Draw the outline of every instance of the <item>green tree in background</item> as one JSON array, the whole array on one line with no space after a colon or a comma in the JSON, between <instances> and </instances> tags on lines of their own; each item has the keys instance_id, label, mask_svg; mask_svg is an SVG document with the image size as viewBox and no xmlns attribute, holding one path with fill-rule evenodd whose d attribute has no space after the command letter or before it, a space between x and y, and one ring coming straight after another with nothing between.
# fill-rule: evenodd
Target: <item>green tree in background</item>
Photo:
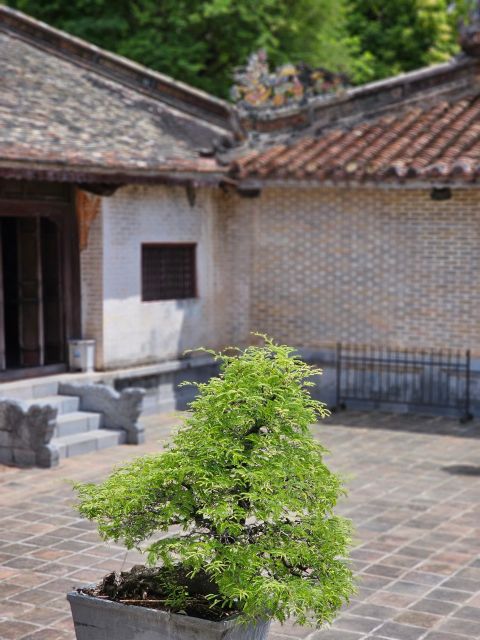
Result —
<instances>
[{"instance_id":1,"label":"green tree in background","mask_svg":"<svg viewBox=\"0 0 480 640\"><path fill-rule=\"evenodd\" d=\"M458 21L466 16L476 0L123 0L7 0L8 4L59 28L167 74L222 97L228 97L235 67L245 64L250 53L261 48L265 49L272 65L303 61L313 66L323 66L332 71L346 72L356 84L370 81L446 60L458 52Z\"/></svg>"},{"instance_id":2,"label":"green tree in background","mask_svg":"<svg viewBox=\"0 0 480 640\"><path fill-rule=\"evenodd\" d=\"M351 76L356 83L362 83L390 76L448 60L459 51L458 42L458 28L460 20L467 18L474 3L469 0L460 0L453 2L446 0L349 0L347 23L347 29L351 39L350 44L356 55L352 56Z\"/></svg>"},{"instance_id":3,"label":"green tree in background","mask_svg":"<svg viewBox=\"0 0 480 640\"><path fill-rule=\"evenodd\" d=\"M233 68L245 64L250 53L261 48L265 48L273 65L302 61L315 65L324 65L335 71L348 71L350 64L347 45L344 36L344 0L68 0L10 0L8 4L52 25L174 77L222 97L227 97L233 81Z\"/></svg>"}]
</instances>

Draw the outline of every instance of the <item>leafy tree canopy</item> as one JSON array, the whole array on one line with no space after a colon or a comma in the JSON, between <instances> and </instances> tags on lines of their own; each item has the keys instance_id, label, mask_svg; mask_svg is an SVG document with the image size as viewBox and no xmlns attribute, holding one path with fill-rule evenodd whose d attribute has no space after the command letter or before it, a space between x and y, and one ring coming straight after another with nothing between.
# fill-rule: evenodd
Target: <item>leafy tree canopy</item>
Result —
<instances>
[{"instance_id":1,"label":"leafy tree canopy","mask_svg":"<svg viewBox=\"0 0 480 640\"><path fill-rule=\"evenodd\" d=\"M469 0L458 0L454 2L447 0L348 0L347 30L349 34L351 49L357 53L352 58L351 73L355 83L361 83L390 76L447 60L458 52L458 30L460 21L467 18L473 3Z\"/></svg>"},{"instance_id":2,"label":"leafy tree canopy","mask_svg":"<svg viewBox=\"0 0 480 640\"><path fill-rule=\"evenodd\" d=\"M311 376L319 373L292 354L295 350L266 341L265 347L251 347L238 356L216 355L221 364L221 374L204 384L198 384L198 397L191 405L192 413L174 439L172 447L163 454L141 458L116 471L100 485L89 484L76 486L80 496L79 510L82 515L96 522L103 538L122 542L129 548L142 548L145 542L150 563L172 569L179 567L193 577L205 573L216 587L209 594L213 603L238 610L247 618L269 617L283 621L291 615L301 624L329 622L353 591L352 575L346 558L350 542L350 523L334 513L334 508L343 490L340 479L323 462L324 450L308 431L310 424L327 413L323 404L312 399L308 391ZM180 595L173 582L165 585L171 608L189 607L188 594ZM172 525L181 531L158 539L158 532L167 532Z\"/></svg>"},{"instance_id":3,"label":"leafy tree canopy","mask_svg":"<svg viewBox=\"0 0 480 640\"><path fill-rule=\"evenodd\" d=\"M227 97L232 84L234 68L245 64L250 53L261 48L265 48L273 65L303 60L314 65L324 65L335 71L348 69L349 64L348 47L343 37L343 0L161 0L45 0L10 0L8 4L59 28L167 74L217 95Z\"/></svg>"},{"instance_id":4,"label":"leafy tree canopy","mask_svg":"<svg viewBox=\"0 0 480 640\"><path fill-rule=\"evenodd\" d=\"M467 16L475 1L470 0L161 0L19 0L7 0L8 4L66 31L219 96L228 97L235 68L244 65L252 52L265 48L272 66L302 61L314 67L323 67L335 72L346 72L355 83L363 83L445 60L458 52L458 22Z\"/></svg>"}]
</instances>

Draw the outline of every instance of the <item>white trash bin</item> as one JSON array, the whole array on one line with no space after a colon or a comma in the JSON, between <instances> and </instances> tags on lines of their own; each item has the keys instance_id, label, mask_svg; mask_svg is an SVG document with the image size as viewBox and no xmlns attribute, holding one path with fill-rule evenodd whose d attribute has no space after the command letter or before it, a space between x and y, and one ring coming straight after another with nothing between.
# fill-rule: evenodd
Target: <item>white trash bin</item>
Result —
<instances>
[{"instance_id":1,"label":"white trash bin","mask_svg":"<svg viewBox=\"0 0 480 640\"><path fill-rule=\"evenodd\" d=\"M69 367L71 371L93 372L95 364L95 340L69 340Z\"/></svg>"}]
</instances>

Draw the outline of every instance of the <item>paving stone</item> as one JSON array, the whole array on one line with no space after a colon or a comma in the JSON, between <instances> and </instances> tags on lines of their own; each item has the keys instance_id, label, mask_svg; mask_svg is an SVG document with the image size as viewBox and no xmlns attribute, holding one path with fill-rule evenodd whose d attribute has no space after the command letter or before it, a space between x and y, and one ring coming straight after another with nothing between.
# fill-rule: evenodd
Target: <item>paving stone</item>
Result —
<instances>
[{"instance_id":1,"label":"paving stone","mask_svg":"<svg viewBox=\"0 0 480 640\"><path fill-rule=\"evenodd\" d=\"M374 593L368 598L368 602L383 605L395 607L400 609L407 608L410 604L418 599L418 595L409 595L384 591L379 591Z\"/></svg>"},{"instance_id":2,"label":"paving stone","mask_svg":"<svg viewBox=\"0 0 480 640\"><path fill-rule=\"evenodd\" d=\"M23 588L29 587L34 588L39 586L52 579L50 575L35 572L27 571L20 571L20 569L13 579L13 582L21 581Z\"/></svg>"},{"instance_id":3,"label":"paving stone","mask_svg":"<svg viewBox=\"0 0 480 640\"><path fill-rule=\"evenodd\" d=\"M22 615L22 621L26 622L30 622L34 624L42 626L51 625L58 621L64 617L64 612L47 607L36 607L28 612Z\"/></svg>"},{"instance_id":4,"label":"paving stone","mask_svg":"<svg viewBox=\"0 0 480 640\"><path fill-rule=\"evenodd\" d=\"M18 570L11 568L3 566L1 566L0 569L0 580L5 580L3 579L10 578L18 574Z\"/></svg>"},{"instance_id":5,"label":"paving stone","mask_svg":"<svg viewBox=\"0 0 480 640\"><path fill-rule=\"evenodd\" d=\"M456 633L478 639L480 635L480 626L478 621L467 620L456 618L449 618L438 626L438 630L442 632Z\"/></svg>"},{"instance_id":6,"label":"paving stone","mask_svg":"<svg viewBox=\"0 0 480 640\"><path fill-rule=\"evenodd\" d=\"M326 630L322 630L314 633L308 636L308 640L361 640L364 638L364 634L348 631L336 629L330 629Z\"/></svg>"},{"instance_id":7,"label":"paving stone","mask_svg":"<svg viewBox=\"0 0 480 640\"><path fill-rule=\"evenodd\" d=\"M439 424L431 420L421 421L418 417L348 412L313 429L333 453L330 459L335 469L354 479L349 485L349 499L342 501L341 510L361 526L357 531L358 546L351 555L361 570L359 592L331 628L318 631L293 625L273 625L269 640L418 640L465 640L479 636L464 635L479 621L480 597L474 590L480 579L480 508L480 484L472 477L446 475L442 469L445 465L480 457L480 439L435 434L431 432L415 433L413 429L420 420L423 430ZM80 459L63 460L58 470L22 470L7 468L0 475L0 603L7 617L0 615L1 623L39 625L32 627L5 627L10 635L4 640L73 640L75 636L65 594L78 580L82 584L111 570L138 564L143 558L137 553L126 553L121 546L102 543L92 524L80 519L72 509L74 498L64 477L77 481L94 481L106 475L111 468L127 459L159 450L156 442L166 434L166 424L178 422L176 417L152 416L148 419L149 443L130 449L100 451ZM457 421L441 421L443 433L448 434L449 423L456 434ZM457 621L462 625L462 636L452 630ZM388 429L372 428L376 424L388 425ZM435 629L428 628L435 621Z\"/></svg>"},{"instance_id":8,"label":"paving stone","mask_svg":"<svg viewBox=\"0 0 480 640\"><path fill-rule=\"evenodd\" d=\"M66 632L49 628L44 628L27 635L28 636L24 636L23 640L67 640L69 636Z\"/></svg>"},{"instance_id":9,"label":"paving stone","mask_svg":"<svg viewBox=\"0 0 480 640\"><path fill-rule=\"evenodd\" d=\"M51 561L70 556L71 558L71 553L60 550L45 548L47 549L40 548L30 553L31 556L38 559L46 561Z\"/></svg>"},{"instance_id":10,"label":"paving stone","mask_svg":"<svg viewBox=\"0 0 480 640\"><path fill-rule=\"evenodd\" d=\"M433 632L428 633L423 640L466 640L466 636L462 635L445 632L435 631L431 631ZM475 636L475 640L479 637Z\"/></svg>"},{"instance_id":11,"label":"paving stone","mask_svg":"<svg viewBox=\"0 0 480 640\"><path fill-rule=\"evenodd\" d=\"M480 581L480 568L471 567L467 567L465 568L460 570L456 575L456 577L461 578L465 578L473 580Z\"/></svg>"},{"instance_id":12,"label":"paving stone","mask_svg":"<svg viewBox=\"0 0 480 640\"><path fill-rule=\"evenodd\" d=\"M361 574L360 580L360 584L368 588L378 590L386 588L390 585L392 581L390 578L386 578L382 576L376 576L365 574Z\"/></svg>"},{"instance_id":13,"label":"paving stone","mask_svg":"<svg viewBox=\"0 0 480 640\"><path fill-rule=\"evenodd\" d=\"M444 577L436 574L428 573L420 571L411 571L403 575L403 580L410 582L426 585L434 586L437 585L445 579Z\"/></svg>"},{"instance_id":14,"label":"paving stone","mask_svg":"<svg viewBox=\"0 0 480 640\"><path fill-rule=\"evenodd\" d=\"M74 538L80 535L82 533L77 528L69 526L65 526L57 528L53 528L49 531L49 535L56 538L60 538L62 540Z\"/></svg>"},{"instance_id":15,"label":"paving stone","mask_svg":"<svg viewBox=\"0 0 480 640\"><path fill-rule=\"evenodd\" d=\"M471 605L469 606L480 608L480 594L479 594L475 596L471 598L470 598L466 604Z\"/></svg>"},{"instance_id":16,"label":"paving stone","mask_svg":"<svg viewBox=\"0 0 480 640\"><path fill-rule=\"evenodd\" d=\"M307 627L301 627L297 625L293 624L289 622L284 623L283 625L277 622L273 622L271 626L269 637L288 638L297 638L304 639L312 634L312 629Z\"/></svg>"},{"instance_id":17,"label":"paving stone","mask_svg":"<svg viewBox=\"0 0 480 640\"><path fill-rule=\"evenodd\" d=\"M429 593L429 597L440 600L444 600L448 602L457 602L461 603L467 600L471 597L471 593L463 591L448 589L440 587L440 588L435 589Z\"/></svg>"},{"instance_id":18,"label":"paving stone","mask_svg":"<svg viewBox=\"0 0 480 640\"><path fill-rule=\"evenodd\" d=\"M24 614L34 608L33 604L22 602L18 602L8 599L4 599L0 604L0 618L22 618Z\"/></svg>"},{"instance_id":19,"label":"paving stone","mask_svg":"<svg viewBox=\"0 0 480 640\"><path fill-rule=\"evenodd\" d=\"M394 622L387 622L376 630L376 634L394 640L418 640L425 632L425 628L417 627L401 624Z\"/></svg>"},{"instance_id":20,"label":"paving stone","mask_svg":"<svg viewBox=\"0 0 480 640\"><path fill-rule=\"evenodd\" d=\"M385 564L374 564L369 566L365 569L364 573L387 577L392 578L396 578L400 576L404 572L403 568L396 567Z\"/></svg>"},{"instance_id":21,"label":"paving stone","mask_svg":"<svg viewBox=\"0 0 480 640\"><path fill-rule=\"evenodd\" d=\"M52 547L57 550L61 550L70 551L71 553L84 551L89 550L92 545L88 542L81 540L69 540L60 542L59 543L57 539L57 543Z\"/></svg>"},{"instance_id":22,"label":"paving stone","mask_svg":"<svg viewBox=\"0 0 480 640\"><path fill-rule=\"evenodd\" d=\"M341 615L333 625L336 628L344 630L356 631L366 633L373 630L381 625L381 621L356 615L349 615L348 614Z\"/></svg>"},{"instance_id":23,"label":"paving stone","mask_svg":"<svg viewBox=\"0 0 480 640\"><path fill-rule=\"evenodd\" d=\"M480 624L480 608L477 608L469 606L465 606L458 609L453 615L454 617L463 618L476 621Z\"/></svg>"},{"instance_id":24,"label":"paving stone","mask_svg":"<svg viewBox=\"0 0 480 640\"><path fill-rule=\"evenodd\" d=\"M23 602L29 604L39 605L40 604L49 603L52 598L52 594L48 591L40 588L38 589L32 589L24 591L20 593L14 594L11 597L17 602Z\"/></svg>"},{"instance_id":25,"label":"paving stone","mask_svg":"<svg viewBox=\"0 0 480 640\"><path fill-rule=\"evenodd\" d=\"M25 587L14 583L10 581L5 581L0 581L0 603L4 599L8 597L24 591Z\"/></svg>"},{"instance_id":26,"label":"paving stone","mask_svg":"<svg viewBox=\"0 0 480 640\"><path fill-rule=\"evenodd\" d=\"M58 544L58 539L48 535L42 535L38 536L28 537L28 545L34 545L40 548L46 548L52 545Z\"/></svg>"},{"instance_id":27,"label":"paving stone","mask_svg":"<svg viewBox=\"0 0 480 640\"><path fill-rule=\"evenodd\" d=\"M39 629L39 627L30 623L27 623L13 620L11 621L0 621L0 638L7 640L19 640L24 637L28 634L33 632Z\"/></svg>"},{"instance_id":28,"label":"paving stone","mask_svg":"<svg viewBox=\"0 0 480 640\"><path fill-rule=\"evenodd\" d=\"M398 614L398 609L390 607L368 603L360 604L352 608L351 612L359 616L363 616L367 618L371 618L384 621L394 617Z\"/></svg>"},{"instance_id":29,"label":"paving stone","mask_svg":"<svg viewBox=\"0 0 480 640\"><path fill-rule=\"evenodd\" d=\"M9 544L2 546L2 552L10 554L14 556L17 556L31 553L37 549L37 547L33 545L29 544L19 543L14 544Z\"/></svg>"},{"instance_id":30,"label":"paving stone","mask_svg":"<svg viewBox=\"0 0 480 640\"><path fill-rule=\"evenodd\" d=\"M414 610L421 611L428 613L438 614L443 616L447 615L456 609L458 605L454 603L431 599L432 598L427 597L427 598L422 599L412 605L410 608Z\"/></svg>"},{"instance_id":31,"label":"paving stone","mask_svg":"<svg viewBox=\"0 0 480 640\"><path fill-rule=\"evenodd\" d=\"M51 576L60 576L58 577L64 576L70 574L79 568L74 566L58 563L51 563L43 564L41 568L42 572Z\"/></svg>"},{"instance_id":32,"label":"paving stone","mask_svg":"<svg viewBox=\"0 0 480 640\"><path fill-rule=\"evenodd\" d=\"M406 546L401 549L401 552L403 555L415 557L420 559L424 559L431 555L428 550L422 547Z\"/></svg>"},{"instance_id":33,"label":"paving stone","mask_svg":"<svg viewBox=\"0 0 480 640\"><path fill-rule=\"evenodd\" d=\"M442 562L438 562L430 560L430 561L423 562L417 565L415 569L423 572L437 574L444 577L451 575L457 570L456 566Z\"/></svg>"},{"instance_id":34,"label":"paving stone","mask_svg":"<svg viewBox=\"0 0 480 640\"><path fill-rule=\"evenodd\" d=\"M480 581L478 581L460 577L458 575L449 579L442 583L442 587L452 589L456 589L464 591L468 591L474 593L480 592Z\"/></svg>"},{"instance_id":35,"label":"paving stone","mask_svg":"<svg viewBox=\"0 0 480 640\"><path fill-rule=\"evenodd\" d=\"M405 581L399 580L388 586L386 590L401 594L420 596L430 590L431 586Z\"/></svg>"},{"instance_id":36,"label":"paving stone","mask_svg":"<svg viewBox=\"0 0 480 640\"><path fill-rule=\"evenodd\" d=\"M40 560L27 556L23 557L17 558L7 561L4 566L15 569L31 569L35 570L45 564L44 560Z\"/></svg>"},{"instance_id":37,"label":"paving stone","mask_svg":"<svg viewBox=\"0 0 480 640\"><path fill-rule=\"evenodd\" d=\"M66 617L65 617L55 624L55 627L61 630L69 632L72 638L75 637L74 634L74 626L73 621L71 616L70 615Z\"/></svg>"},{"instance_id":38,"label":"paving stone","mask_svg":"<svg viewBox=\"0 0 480 640\"><path fill-rule=\"evenodd\" d=\"M362 561L369 562L374 562L379 560L384 557L384 553L361 547L352 551L351 557Z\"/></svg>"},{"instance_id":39,"label":"paving stone","mask_svg":"<svg viewBox=\"0 0 480 640\"><path fill-rule=\"evenodd\" d=\"M395 566L400 567L405 569L409 569L414 567L422 561L418 557L399 554L393 554L383 558L383 561L387 564L391 566Z\"/></svg>"},{"instance_id":40,"label":"paving stone","mask_svg":"<svg viewBox=\"0 0 480 640\"><path fill-rule=\"evenodd\" d=\"M394 621L398 623L410 625L420 627L430 628L436 625L436 624L443 619L437 615L411 610L404 611L395 617Z\"/></svg>"}]
</instances>

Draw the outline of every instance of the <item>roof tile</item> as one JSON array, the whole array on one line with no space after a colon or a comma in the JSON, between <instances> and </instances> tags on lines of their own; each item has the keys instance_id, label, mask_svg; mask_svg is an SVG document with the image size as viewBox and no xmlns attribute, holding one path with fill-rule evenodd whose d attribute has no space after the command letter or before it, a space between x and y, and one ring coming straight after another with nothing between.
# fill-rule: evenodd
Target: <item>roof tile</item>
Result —
<instances>
[{"instance_id":1,"label":"roof tile","mask_svg":"<svg viewBox=\"0 0 480 640\"><path fill-rule=\"evenodd\" d=\"M100 172L133 176L154 176L169 172L188 172L200 174L225 172L212 157L202 157L201 149L212 149L215 144L230 136L230 132L200 118L181 111L164 102L158 97L151 97L132 87L101 74L88 66L55 54L0 28L0 169L11 171L14 165L20 172L35 167L45 167L45 171L70 172L77 171L88 175Z\"/></svg>"},{"instance_id":2,"label":"roof tile","mask_svg":"<svg viewBox=\"0 0 480 640\"><path fill-rule=\"evenodd\" d=\"M311 134L262 150L250 152L246 159L234 162L231 174L241 179L249 177L268 179L304 179L313 181L354 179L360 181L423 179L461 180L470 181L480 177L480 96L475 94L469 97L448 101L444 99L436 104L423 107L410 107L399 113L386 115L362 122L350 127L343 127L321 131L313 138Z\"/></svg>"}]
</instances>

